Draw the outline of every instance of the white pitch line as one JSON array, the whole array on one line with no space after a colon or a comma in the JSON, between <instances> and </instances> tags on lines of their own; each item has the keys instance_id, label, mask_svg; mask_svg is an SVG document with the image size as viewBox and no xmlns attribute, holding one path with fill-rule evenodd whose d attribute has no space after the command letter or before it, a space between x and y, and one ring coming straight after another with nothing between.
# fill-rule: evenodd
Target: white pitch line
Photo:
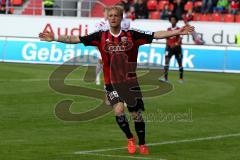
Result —
<instances>
[{"instance_id":1,"label":"white pitch line","mask_svg":"<svg viewBox=\"0 0 240 160\"><path fill-rule=\"evenodd\" d=\"M115 148L103 149L89 150L83 151L79 151L73 153L77 154L84 154L95 153L102 152L111 151L118 150L127 149L127 147L117 147L119 148Z\"/></svg>"},{"instance_id":2,"label":"white pitch line","mask_svg":"<svg viewBox=\"0 0 240 160\"><path fill-rule=\"evenodd\" d=\"M237 133L235 134L219 135L210 137L206 137L191 139L180 140L174 141L170 141L155 143L151 143L147 145L149 146L155 146L169 144L183 143L188 142L202 141L211 140L221 139L231 137L236 137L240 136L240 133Z\"/></svg>"},{"instance_id":3,"label":"white pitch line","mask_svg":"<svg viewBox=\"0 0 240 160\"><path fill-rule=\"evenodd\" d=\"M209 140L224 139L222 138L236 137L240 136L240 133L236 133L234 134L220 135L208 137L204 137L191 139L178 140L174 141L168 141L156 143L152 143L146 144L149 146L156 146L169 144L173 144L189 142L202 141ZM115 148L101 149L93 150L79 151L73 153L75 154L85 154L94 153L110 151L126 149L128 147L117 147L119 148Z\"/></svg>"},{"instance_id":4,"label":"white pitch line","mask_svg":"<svg viewBox=\"0 0 240 160\"><path fill-rule=\"evenodd\" d=\"M143 157L132 156L128 156L114 155L105 154L93 153L83 153L81 154L90 155L98 156L107 157L122 158L134 159L149 160L167 160L165 159L161 159L159 158L155 159L157 158Z\"/></svg>"}]
</instances>

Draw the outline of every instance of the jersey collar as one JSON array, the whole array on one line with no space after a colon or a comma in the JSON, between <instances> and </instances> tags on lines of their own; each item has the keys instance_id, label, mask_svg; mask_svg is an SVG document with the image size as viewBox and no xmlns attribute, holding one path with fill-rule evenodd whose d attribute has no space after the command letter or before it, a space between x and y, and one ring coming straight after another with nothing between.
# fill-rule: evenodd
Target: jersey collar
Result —
<instances>
[{"instance_id":1,"label":"jersey collar","mask_svg":"<svg viewBox=\"0 0 240 160\"><path fill-rule=\"evenodd\" d=\"M121 36L119 35L122 33L122 29L120 29L120 32L116 35L112 33L110 29L109 30L110 34L115 37Z\"/></svg>"}]
</instances>

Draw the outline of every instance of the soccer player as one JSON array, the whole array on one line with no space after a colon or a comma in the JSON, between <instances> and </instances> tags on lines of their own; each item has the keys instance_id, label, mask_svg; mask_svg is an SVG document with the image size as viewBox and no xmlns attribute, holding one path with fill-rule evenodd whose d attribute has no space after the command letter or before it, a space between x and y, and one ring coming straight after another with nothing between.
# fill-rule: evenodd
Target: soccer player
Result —
<instances>
[{"instance_id":1,"label":"soccer player","mask_svg":"<svg viewBox=\"0 0 240 160\"><path fill-rule=\"evenodd\" d=\"M95 25L96 31L105 30L109 29L109 23L107 17L108 8L106 6L104 9L104 18L99 22ZM100 79L102 68L103 63L102 60L101 55L97 55L98 59L98 62L96 66L96 85L100 85L101 83ZM130 29L130 20L123 17L123 18L121 22L121 29L126 30ZM120 5L119 7L121 7Z\"/></svg>"},{"instance_id":2,"label":"soccer player","mask_svg":"<svg viewBox=\"0 0 240 160\"><path fill-rule=\"evenodd\" d=\"M158 80L162 81L162 80L167 82L168 81L168 77L169 63L171 59L172 56L174 55L177 61L178 62L180 75L179 76L179 82L182 83L183 81L183 74L182 57L183 59L182 53L182 49L181 45L182 41L181 35L176 35L174 36L165 38L167 39L165 53L165 58L164 75L164 79L159 78L161 79ZM170 17L169 15L169 20L171 24L171 27L168 28L167 31L176 31L181 30L181 28L177 26L178 19L177 18L175 15L171 15Z\"/></svg>"},{"instance_id":3,"label":"soccer player","mask_svg":"<svg viewBox=\"0 0 240 160\"><path fill-rule=\"evenodd\" d=\"M115 113L116 121L120 128L126 136L128 140L128 146L127 146L129 154L133 154L136 152L136 148L135 139L129 127L129 125L124 109L124 103L125 99L118 95L123 95L122 93L118 93L113 86L115 85L115 78L118 79L118 77L124 77L126 82L130 81L132 79L137 80L136 74L132 73L135 68L131 68L131 73L127 76L120 73L124 72L120 69L125 67L117 65L125 62L120 59L116 58L116 56L121 55L126 56L129 62L137 62L138 49L140 45L151 43L154 38L159 39L165 38L173 36L183 35L191 33L194 29L194 27L188 25L178 30L169 31L147 32L140 31L134 30L125 30L121 29L121 23L123 16L123 11L121 7L113 6L108 8L108 19L110 28L105 30L101 30L93 33L86 36L67 36L65 35L55 36L51 33L40 33L38 37L42 40L51 42L55 40L59 42L75 44L82 43L86 46L97 46L101 54L103 62L103 68L104 78L106 89L106 93ZM128 109L134 121L135 129L136 133L138 137L138 141L140 154L149 154L149 150L145 142L145 124L141 114L144 109L144 105L142 99L137 97L136 102L134 106L127 106ZM135 89L140 91L140 87L136 85ZM118 70L114 70L116 66L119 67ZM116 77L111 77L111 75L116 75ZM128 95L124 96L128 98Z\"/></svg>"}]
</instances>

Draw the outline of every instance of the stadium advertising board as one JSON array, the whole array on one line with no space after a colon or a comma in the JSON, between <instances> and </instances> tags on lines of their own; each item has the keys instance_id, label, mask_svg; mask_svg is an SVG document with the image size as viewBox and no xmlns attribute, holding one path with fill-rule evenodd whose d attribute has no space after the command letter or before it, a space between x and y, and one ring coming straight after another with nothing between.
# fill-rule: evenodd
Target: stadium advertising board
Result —
<instances>
[{"instance_id":1,"label":"stadium advertising board","mask_svg":"<svg viewBox=\"0 0 240 160\"><path fill-rule=\"evenodd\" d=\"M226 49L225 47L212 47L196 46L184 45L183 48L183 67L188 70L203 71L215 71L220 72L225 70L224 66L225 60L225 54L227 54ZM147 58L149 63L155 63L163 65L165 62L164 54L165 50L165 45L153 44L152 44L149 51L148 47L146 50L145 48L147 47L142 47L138 56L140 64L141 63L146 62ZM173 57L170 62L170 67L174 69L178 69L178 65L176 60Z\"/></svg>"},{"instance_id":2,"label":"stadium advertising board","mask_svg":"<svg viewBox=\"0 0 240 160\"><path fill-rule=\"evenodd\" d=\"M239 71L240 69L240 48L232 47L228 47L227 49L227 53L225 57L225 65L226 71L227 73L229 68L231 73L231 70L235 71Z\"/></svg>"},{"instance_id":3,"label":"stadium advertising board","mask_svg":"<svg viewBox=\"0 0 240 160\"><path fill-rule=\"evenodd\" d=\"M98 18L92 18L58 17L49 17L27 16L10 16L2 15L0 18L1 24L0 36L27 37L37 37L39 32L46 31L51 31L57 34L65 34L72 35L70 34L79 35L84 35L93 32L95 29L95 24L101 20ZM202 36L206 44L213 45L234 45L235 41L235 35L240 31L239 24L235 23L221 23L216 22L212 23L210 22L191 22L195 27L200 36ZM138 29L154 31L162 30L166 30L170 25L168 21L158 20L136 20L131 22L131 26ZM193 44L192 37L190 36L183 36L183 43L188 44ZM183 22L179 22L179 26L183 26ZM161 42L165 42L165 40L157 40Z\"/></svg>"},{"instance_id":4,"label":"stadium advertising board","mask_svg":"<svg viewBox=\"0 0 240 160\"><path fill-rule=\"evenodd\" d=\"M4 51L5 47L4 48L5 42L5 38L0 38L0 43L1 41L0 46L0 61L2 61L4 57L4 53L3 55Z\"/></svg>"},{"instance_id":5,"label":"stadium advertising board","mask_svg":"<svg viewBox=\"0 0 240 160\"><path fill-rule=\"evenodd\" d=\"M65 62L69 61L68 63L71 64L81 63L82 64L92 64L97 63L97 55L98 51L96 48L92 47L86 47L82 44L74 45L68 45L61 43L50 43L42 42L38 40L32 40L14 39L14 38L7 41L6 47L6 51L4 55L4 61L9 62L15 62L32 63L55 64L62 64ZM4 43L4 41L1 41L0 44ZM74 57L78 57L79 58L74 58Z\"/></svg>"},{"instance_id":6,"label":"stadium advertising board","mask_svg":"<svg viewBox=\"0 0 240 160\"><path fill-rule=\"evenodd\" d=\"M37 40L21 39L11 38L6 41L0 38L0 46L5 46L4 57L3 61L8 62L36 63L51 64L62 64L67 61L72 60L68 63L73 64L93 64L97 63L97 56L98 50L94 47L86 47L81 44L76 45L72 45L54 42L55 43L40 42L42 41ZM199 71L229 72L240 72L240 48L232 47L215 47L184 45L183 48L183 65L186 70ZM153 44L140 47L139 52L138 59L138 63L151 63L163 65L164 63L164 55L165 45L161 44ZM172 58L169 66L173 69L177 69L178 68L176 60Z\"/></svg>"}]
</instances>

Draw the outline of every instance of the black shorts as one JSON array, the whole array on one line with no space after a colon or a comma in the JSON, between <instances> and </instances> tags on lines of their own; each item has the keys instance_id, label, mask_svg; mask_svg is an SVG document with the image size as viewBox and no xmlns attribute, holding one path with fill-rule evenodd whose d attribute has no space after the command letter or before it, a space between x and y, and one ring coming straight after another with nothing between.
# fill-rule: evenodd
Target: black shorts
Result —
<instances>
[{"instance_id":1,"label":"black shorts","mask_svg":"<svg viewBox=\"0 0 240 160\"><path fill-rule=\"evenodd\" d=\"M106 85L105 88L106 94L109 101L111 105L112 106L120 102L125 102L124 99L121 98L116 90L115 91L112 85ZM134 106L131 106L127 104L127 107L129 112L133 112L144 111L144 104L142 98L135 98L136 100L136 102ZM139 86L137 87L132 88L132 90L140 91L140 87Z\"/></svg>"},{"instance_id":2,"label":"black shorts","mask_svg":"<svg viewBox=\"0 0 240 160\"><path fill-rule=\"evenodd\" d=\"M181 61L183 57L182 54L182 49L180 45L179 47L169 48L171 47L166 47L165 56L166 58L167 56L170 60L173 55L174 55L176 59Z\"/></svg>"}]
</instances>

